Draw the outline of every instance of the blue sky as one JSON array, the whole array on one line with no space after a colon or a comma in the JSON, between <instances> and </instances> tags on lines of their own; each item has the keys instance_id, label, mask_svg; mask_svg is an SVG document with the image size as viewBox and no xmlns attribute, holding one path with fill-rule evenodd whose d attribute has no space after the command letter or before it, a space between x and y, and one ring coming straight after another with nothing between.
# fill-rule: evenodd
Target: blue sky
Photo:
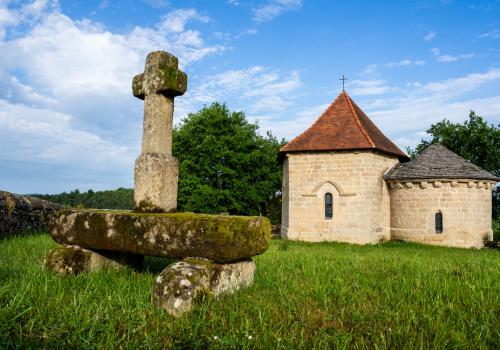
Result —
<instances>
[{"instance_id":1,"label":"blue sky","mask_svg":"<svg viewBox=\"0 0 500 350\"><path fill-rule=\"evenodd\" d=\"M252 1L236 0L191 1L155 0L133 1L10 1L0 0L0 189L21 193L54 193L78 188L99 190L133 186L133 161L139 153L142 128L142 102L132 96L130 89L132 76L142 71L146 54L153 50L165 50L177 55L189 79L188 93L176 99L175 123L213 101L227 102L231 110L244 110L249 120L259 122L262 134L270 129L276 136L291 139L307 128L341 91L340 75L348 76L346 90L383 132L402 148L415 145L423 136L430 124L444 118L457 122L465 120L470 109L482 115L491 123L500 124L500 1L341 1L273 0Z\"/></svg>"}]
</instances>

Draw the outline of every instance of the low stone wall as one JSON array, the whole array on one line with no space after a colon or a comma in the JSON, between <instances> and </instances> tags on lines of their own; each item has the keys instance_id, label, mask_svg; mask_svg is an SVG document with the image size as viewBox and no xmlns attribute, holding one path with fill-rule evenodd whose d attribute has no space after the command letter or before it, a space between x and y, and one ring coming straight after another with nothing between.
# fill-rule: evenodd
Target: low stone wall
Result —
<instances>
[{"instance_id":1,"label":"low stone wall","mask_svg":"<svg viewBox=\"0 0 500 350\"><path fill-rule=\"evenodd\" d=\"M0 239L5 237L10 234L22 232L27 232L44 231L48 230L47 224L50 216L59 209L59 205L43 200L36 198L0 191Z\"/></svg>"}]
</instances>

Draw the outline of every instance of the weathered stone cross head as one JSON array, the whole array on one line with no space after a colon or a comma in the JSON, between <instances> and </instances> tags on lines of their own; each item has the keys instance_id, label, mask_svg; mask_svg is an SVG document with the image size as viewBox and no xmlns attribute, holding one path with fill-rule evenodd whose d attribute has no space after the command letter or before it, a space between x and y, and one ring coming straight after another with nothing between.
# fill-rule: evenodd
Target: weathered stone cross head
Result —
<instances>
[{"instance_id":1,"label":"weathered stone cross head","mask_svg":"<svg viewBox=\"0 0 500 350\"><path fill-rule=\"evenodd\" d=\"M178 96L184 94L187 88L187 75L178 69L178 58L164 51L155 51L148 54L146 61L144 72L135 76L133 79L132 88L134 96L144 100L146 95L160 93L170 97Z\"/></svg>"}]
</instances>

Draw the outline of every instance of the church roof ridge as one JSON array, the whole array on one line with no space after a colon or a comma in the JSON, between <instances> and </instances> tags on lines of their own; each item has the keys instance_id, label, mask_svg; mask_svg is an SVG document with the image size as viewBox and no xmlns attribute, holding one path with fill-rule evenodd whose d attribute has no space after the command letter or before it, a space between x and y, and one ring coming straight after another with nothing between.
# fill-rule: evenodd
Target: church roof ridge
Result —
<instances>
[{"instance_id":1,"label":"church roof ridge","mask_svg":"<svg viewBox=\"0 0 500 350\"><path fill-rule=\"evenodd\" d=\"M319 116L311 126L280 149L280 155L291 152L312 151L325 151L346 150L365 149L378 150L388 154L396 156L404 161L409 158L396 145L389 140L355 103L351 98L346 91L342 91L320 116Z\"/></svg>"},{"instance_id":2,"label":"church roof ridge","mask_svg":"<svg viewBox=\"0 0 500 350\"><path fill-rule=\"evenodd\" d=\"M483 180L500 181L498 177L461 157L444 146L440 144L431 144L419 155L410 161L405 163L400 163L396 165L385 174L384 179L389 180L431 179L472 179Z\"/></svg>"}]
</instances>

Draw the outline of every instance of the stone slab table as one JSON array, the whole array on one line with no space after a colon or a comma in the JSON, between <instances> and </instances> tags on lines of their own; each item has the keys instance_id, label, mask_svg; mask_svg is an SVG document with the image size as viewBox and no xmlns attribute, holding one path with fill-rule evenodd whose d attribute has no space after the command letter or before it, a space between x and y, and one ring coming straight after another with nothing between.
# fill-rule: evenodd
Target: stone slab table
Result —
<instances>
[{"instance_id":1,"label":"stone slab table","mask_svg":"<svg viewBox=\"0 0 500 350\"><path fill-rule=\"evenodd\" d=\"M52 238L60 244L73 245L92 250L99 250L149 256L170 257L175 258L196 257L208 259L214 262L224 263L247 259L264 252L268 247L270 236L270 221L264 217L252 217L187 213L140 213L129 211L99 210L69 210L59 212L52 217L49 226Z\"/></svg>"}]
</instances>

